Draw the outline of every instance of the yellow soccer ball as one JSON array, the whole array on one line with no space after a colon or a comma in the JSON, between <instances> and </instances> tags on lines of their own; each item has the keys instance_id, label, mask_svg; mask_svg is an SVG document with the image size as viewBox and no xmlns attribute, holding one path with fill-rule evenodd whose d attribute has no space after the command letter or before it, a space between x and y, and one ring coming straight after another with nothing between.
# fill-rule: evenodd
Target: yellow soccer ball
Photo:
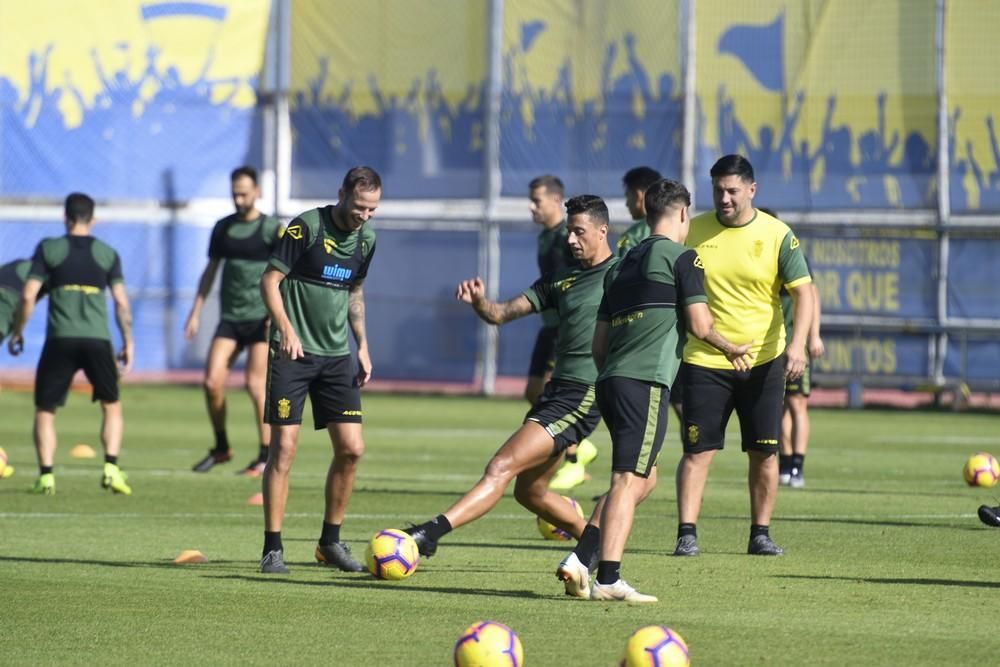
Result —
<instances>
[{"instance_id":1,"label":"yellow soccer ball","mask_svg":"<svg viewBox=\"0 0 1000 667\"><path fill-rule=\"evenodd\" d=\"M411 576L416 569L419 562L419 552L417 544L410 535L401 530L395 529L383 529L374 534L368 544L365 557L368 571L379 579L394 580L400 580Z\"/></svg>"},{"instance_id":2,"label":"yellow soccer ball","mask_svg":"<svg viewBox=\"0 0 1000 667\"><path fill-rule=\"evenodd\" d=\"M521 641L513 630L502 623L491 621L482 621L473 624L467 628L456 642L454 649L454 667L522 667L524 658Z\"/></svg>"},{"instance_id":3,"label":"yellow soccer ball","mask_svg":"<svg viewBox=\"0 0 1000 667\"><path fill-rule=\"evenodd\" d=\"M641 628L631 635L627 643L620 667L689 667L690 663L688 648L682 637L676 632L665 626L659 625L652 625Z\"/></svg>"},{"instance_id":4,"label":"yellow soccer ball","mask_svg":"<svg viewBox=\"0 0 1000 667\"><path fill-rule=\"evenodd\" d=\"M14 471L13 466L8 465L8 457L4 449L0 446L0 479L6 479L13 475Z\"/></svg>"},{"instance_id":5,"label":"yellow soccer ball","mask_svg":"<svg viewBox=\"0 0 1000 667\"><path fill-rule=\"evenodd\" d=\"M991 454L984 452L978 452L969 457L964 467L963 472L964 479L969 485L989 488L995 486L1000 478L1000 462Z\"/></svg>"},{"instance_id":6,"label":"yellow soccer ball","mask_svg":"<svg viewBox=\"0 0 1000 667\"><path fill-rule=\"evenodd\" d=\"M567 541L572 539L571 535L563 529L559 528L539 517L536 517L536 522L539 533L547 540L554 540ZM582 508L575 499L566 496L562 496L566 501L572 505L579 517L584 518L584 513Z\"/></svg>"}]
</instances>

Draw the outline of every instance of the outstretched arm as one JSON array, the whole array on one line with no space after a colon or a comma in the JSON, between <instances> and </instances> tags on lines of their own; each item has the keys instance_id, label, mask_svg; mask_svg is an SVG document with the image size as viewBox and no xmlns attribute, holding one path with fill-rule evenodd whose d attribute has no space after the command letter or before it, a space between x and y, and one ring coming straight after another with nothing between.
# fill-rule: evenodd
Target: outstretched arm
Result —
<instances>
[{"instance_id":1,"label":"outstretched arm","mask_svg":"<svg viewBox=\"0 0 1000 667\"><path fill-rule=\"evenodd\" d=\"M523 294L505 302L495 302L485 297L485 285L481 278L477 278L463 281L459 284L456 293L456 298L471 305L479 317L490 324L499 325L535 312L533 306Z\"/></svg>"},{"instance_id":2,"label":"outstretched arm","mask_svg":"<svg viewBox=\"0 0 1000 667\"><path fill-rule=\"evenodd\" d=\"M358 358L358 372L356 377L359 387L363 387L371 378L372 366L367 342L365 322L365 307L362 283L358 281L350 288L348 306L348 318L350 327L357 346Z\"/></svg>"}]
</instances>

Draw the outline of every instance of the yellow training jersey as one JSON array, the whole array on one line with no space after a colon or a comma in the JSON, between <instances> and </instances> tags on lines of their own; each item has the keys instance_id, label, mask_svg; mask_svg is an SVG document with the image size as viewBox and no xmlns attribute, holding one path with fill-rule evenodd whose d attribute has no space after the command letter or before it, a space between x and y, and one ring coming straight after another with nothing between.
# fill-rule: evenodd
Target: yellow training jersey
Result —
<instances>
[{"instance_id":1,"label":"yellow training jersey","mask_svg":"<svg viewBox=\"0 0 1000 667\"><path fill-rule=\"evenodd\" d=\"M741 344L754 340L754 364L758 365L772 360L781 355L785 347L785 333L779 294L782 285L790 288L811 282L808 269L797 239L789 227L779 220L759 211L749 223L740 227L730 227L718 222L714 210L692 218L686 245L696 250L704 266L705 276L704 285L716 330L734 344ZM731 365L722 353L709 344L689 335L683 352L684 362L708 368L731 369Z\"/></svg>"}]
</instances>

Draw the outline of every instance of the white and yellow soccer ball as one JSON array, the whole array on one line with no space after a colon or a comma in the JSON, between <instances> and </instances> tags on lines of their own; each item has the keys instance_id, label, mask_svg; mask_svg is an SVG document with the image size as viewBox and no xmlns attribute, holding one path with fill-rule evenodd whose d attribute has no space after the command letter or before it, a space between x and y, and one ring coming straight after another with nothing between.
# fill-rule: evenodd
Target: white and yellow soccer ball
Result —
<instances>
[{"instance_id":1,"label":"white and yellow soccer ball","mask_svg":"<svg viewBox=\"0 0 1000 667\"><path fill-rule=\"evenodd\" d=\"M1000 461L990 454L985 452L978 452L969 457L964 467L963 472L964 479L969 485L989 488L995 486L1000 478Z\"/></svg>"},{"instance_id":2,"label":"white and yellow soccer ball","mask_svg":"<svg viewBox=\"0 0 1000 667\"><path fill-rule=\"evenodd\" d=\"M374 534L368 544L365 557L368 571L379 579L394 580L400 580L411 576L417 568L419 561L419 552L417 544L410 535L401 530L395 529L383 529Z\"/></svg>"},{"instance_id":3,"label":"white and yellow soccer ball","mask_svg":"<svg viewBox=\"0 0 1000 667\"><path fill-rule=\"evenodd\" d=\"M659 625L651 625L639 629L630 636L627 642L624 655L620 663L620 667L690 667L690 660L687 644L678 633L665 626Z\"/></svg>"},{"instance_id":4,"label":"white and yellow soccer ball","mask_svg":"<svg viewBox=\"0 0 1000 667\"><path fill-rule=\"evenodd\" d=\"M523 647L519 638L513 630L504 624L493 621L480 621L469 626L456 641L453 654L455 667L521 667L524 663Z\"/></svg>"},{"instance_id":5,"label":"white and yellow soccer ball","mask_svg":"<svg viewBox=\"0 0 1000 667\"><path fill-rule=\"evenodd\" d=\"M8 465L8 456L4 449L0 446L0 479L6 479L13 475L15 471L13 466Z\"/></svg>"},{"instance_id":6,"label":"white and yellow soccer ball","mask_svg":"<svg viewBox=\"0 0 1000 667\"><path fill-rule=\"evenodd\" d=\"M572 539L571 535L563 529L557 527L540 517L536 517L537 528L542 537L548 540L554 540L567 541ZM584 518L584 513L582 508L575 499L566 496L562 496L575 510L580 518Z\"/></svg>"}]
</instances>

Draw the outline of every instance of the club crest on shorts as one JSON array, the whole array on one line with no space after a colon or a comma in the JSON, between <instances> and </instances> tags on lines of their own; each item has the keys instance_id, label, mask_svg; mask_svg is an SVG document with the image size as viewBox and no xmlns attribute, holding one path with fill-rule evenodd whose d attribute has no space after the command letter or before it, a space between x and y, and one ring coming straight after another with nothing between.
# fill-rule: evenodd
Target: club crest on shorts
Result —
<instances>
[{"instance_id":1,"label":"club crest on shorts","mask_svg":"<svg viewBox=\"0 0 1000 667\"><path fill-rule=\"evenodd\" d=\"M697 425L693 424L689 424L687 428L687 434L689 443L693 444L697 444L699 437L699 430Z\"/></svg>"},{"instance_id":2,"label":"club crest on shorts","mask_svg":"<svg viewBox=\"0 0 1000 667\"><path fill-rule=\"evenodd\" d=\"M285 398L282 398L277 401L277 414L280 419L288 419L290 416L290 412L291 404L289 399Z\"/></svg>"}]
</instances>

